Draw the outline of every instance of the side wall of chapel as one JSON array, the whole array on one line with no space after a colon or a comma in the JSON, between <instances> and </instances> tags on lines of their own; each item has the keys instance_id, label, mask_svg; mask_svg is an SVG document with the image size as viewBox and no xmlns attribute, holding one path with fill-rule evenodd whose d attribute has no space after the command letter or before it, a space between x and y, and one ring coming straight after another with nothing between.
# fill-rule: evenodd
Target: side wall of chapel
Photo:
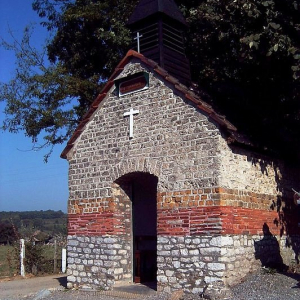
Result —
<instances>
[{"instance_id":1,"label":"side wall of chapel","mask_svg":"<svg viewBox=\"0 0 300 300\"><path fill-rule=\"evenodd\" d=\"M299 170L293 166L257 153L234 146L229 145L222 139L219 144L221 159L219 183L223 192L220 197L221 205L231 209L231 226L223 226L225 239L221 242L223 254L222 259L226 263L225 274L227 284L233 284L240 278L246 275L248 271L256 269L262 265L278 268L295 264L298 260L300 251L299 244L300 240L296 207L293 201L293 187L299 187Z\"/></svg>"}]
</instances>

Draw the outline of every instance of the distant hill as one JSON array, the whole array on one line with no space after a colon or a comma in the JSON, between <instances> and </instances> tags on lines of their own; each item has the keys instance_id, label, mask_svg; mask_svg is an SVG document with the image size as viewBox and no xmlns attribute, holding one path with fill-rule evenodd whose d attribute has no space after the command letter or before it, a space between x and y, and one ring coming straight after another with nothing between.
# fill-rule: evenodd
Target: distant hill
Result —
<instances>
[{"instance_id":1,"label":"distant hill","mask_svg":"<svg viewBox=\"0 0 300 300\"><path fill-rule=\"evenodd\" d=\"M0 224L14 225L16 229L21 237L29 237L34 234L38 236L42 239L59 235L67 235L67 215L61 211L57 211L49 210L45 211L41 210L41 211L8 212L0 211Z\"/></svg>"}]
</instances>

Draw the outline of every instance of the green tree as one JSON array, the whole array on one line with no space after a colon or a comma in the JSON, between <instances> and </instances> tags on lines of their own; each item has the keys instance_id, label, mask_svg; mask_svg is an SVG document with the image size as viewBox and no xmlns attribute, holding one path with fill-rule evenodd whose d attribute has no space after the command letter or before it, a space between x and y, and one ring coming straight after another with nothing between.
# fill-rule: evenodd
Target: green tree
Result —
<instances>
[{"instance_id":1,"label":"green tree","mask_svg":"<svg viewBox=\"0 0 300 300\"><path fill-rule=\"evenodd\" d=\"M39 149L50 145L49 156L52 151L53 145L60 144L66 141L78 123L79 119L72 106L74 98L69 91L68 87L75 83L76 79L69 75L65 68L60 63L54 64L49 64L46 55L46 50L40 52L31 46L30 39L32 32L31 28L25 28L23 39L19 42L15 38L12 43L2 42L2 44L6 49L14 51L17 59L15 77L8 83L0 83L0 100L6 100L5 113L6 117L3 122L2 129L15 133L24 130L26 135L32 139L34 149ZM43 135L43 142L37 139Z\"/></svg>"},{"instance_id":2,"label":"green tree","mask_svg":"<svg viewBox=\"0 0 300 300\"><path fill-rule=\"evenodd\" d=\"M187 52L190 59L193 80L197 82L206 100L213 102L214 106L230 120L258 146L270 150L276 154L296 158L300 144L299 108L300 34L300 7L296 0L272 0L268 1L250 0L194 0L188 1L178 0L177 3L183 11L189 26L187 36ZM29 46L30 30L26 29L23 41L12 45L4 43L7 48L16 50L18 61L16 77L9 83L0 87L0 98L7 101L4 129L14 132L24 129L26 133L35 143L40 135L44 134L44 145L52 146L66 141L116 65L129 48L130 36L125 24L138 0L33 0L33 8L42 19L42 24L53 34L42 56Z\"/></svg>"},{"instance_id":3,"label":"green tree","mask_svg":"<svg viewBox=\"0 0 300 300\"><path fill-rule=\"evenodd\" d=\"M240 131L247 134L257 146L266 148L277 154L295 159L300 147L300 103L299 99L300 93L300 4L293 0L272 0L268 1L248 0L233 0L229 1L208 0L204 1L192 1L190 7L182 6L190 27L187 42L193 78L210 96L215 106L235 124Z\"/></svg>"},{"instance_id":4,"label":"green tree","mask_svg":"<svg viewBox=\"0 0 300 300\"><path fill-rule=\"evenodd\" d=\"M0 101L6 100L5 119L2 128L14 133L24 130L26 136L31 138L35 149L50 146L50 153L45 157L46 161L54 146L66 142L89 106L101 89L103 84L117 63L129 48L130 40L129 30L124 26L127 19L129 10L133 8L133 2L122 0L105 1L71 0L33 0L33 8L43 20L41 24L53 34L53 38L47 42L42 52L37 51L30 43L32 28L25 28L23 40L19 42L12 36L13 43L2 41L2 46L15 52L17 60L15 77L8 83L0 85ZM43 142L37 139L43 135Z\"/></svg>"},{"instance_id":5,"label":"green tree","mask_svg":"<svg viewBox=\"0 0 300 300\"><path fill-rule=\"evenodd\" d=\"M4 223L0 222L0 243L6 244L9 245L16 241L18 238L17 233L18 235L18 233L12 224Z\"/></svg>"}]
</instances>

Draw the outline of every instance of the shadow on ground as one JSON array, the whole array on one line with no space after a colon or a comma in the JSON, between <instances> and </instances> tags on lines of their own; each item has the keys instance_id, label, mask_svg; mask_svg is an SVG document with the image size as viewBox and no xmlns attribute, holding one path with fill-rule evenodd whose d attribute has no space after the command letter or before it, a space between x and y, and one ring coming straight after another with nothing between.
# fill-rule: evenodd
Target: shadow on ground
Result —
<instances>
[{"instance_id":1,"label":"shadow on ground","mask_svg":"<svg viewBox=\"0 0 300 300\"><path fill-rule=\"evenodd\" d=\"M67 276L63 276L65 277L59 277L55 278L59 283L59 284L65 288L67 288Z\"/></svg>"}]
</instances>

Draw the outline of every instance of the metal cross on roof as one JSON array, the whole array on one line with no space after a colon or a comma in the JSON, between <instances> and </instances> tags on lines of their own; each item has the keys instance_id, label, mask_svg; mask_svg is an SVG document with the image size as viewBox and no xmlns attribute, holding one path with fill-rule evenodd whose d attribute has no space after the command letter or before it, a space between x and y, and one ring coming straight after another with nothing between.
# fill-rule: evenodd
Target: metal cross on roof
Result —
<instances>
[{"instance_id":1,"label":"metal cross on roof","mask_svg":"<svg viewBox=\"0 0 300 300\"><path fill-rule=\"evenodd\" d=\"M138 31L137 33L137 37L134 38L134 40L137 40L137 52L140 53L140 38L144 36L142 35L140 35Z\"/></svg>"}]
</instances>

